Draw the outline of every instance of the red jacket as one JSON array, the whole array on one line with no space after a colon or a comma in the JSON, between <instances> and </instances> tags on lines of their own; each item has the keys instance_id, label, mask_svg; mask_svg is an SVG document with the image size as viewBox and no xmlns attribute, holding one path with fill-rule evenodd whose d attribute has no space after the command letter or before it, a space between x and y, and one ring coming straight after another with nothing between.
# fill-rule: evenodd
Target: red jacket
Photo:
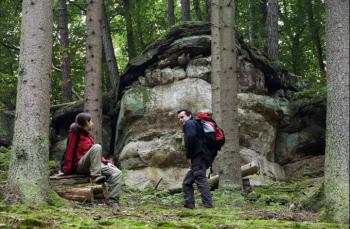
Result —
<instances>
[{"instance_id":1,"label":"red jacket","mask_svg":"<svg viewBox=\"0 0 350 229\"><path fill-rule=\"evenodd\" d=\"M94 141L92 137L89 132L84 129L79 129L79 137L80 139L78 145L76 147L77 142L77 137L78 133L74 131L70 131L67 140L67 147L66 149L64 162L63 169L64 174L69 175L67 174L76 173L77 171L78 163L81 158L85 155L94 144ZM103 156L100 161L105 164L109 163L112 161L105 159ZM75 150L75 155L74 153Z\"/></svg>"}]
</instances>

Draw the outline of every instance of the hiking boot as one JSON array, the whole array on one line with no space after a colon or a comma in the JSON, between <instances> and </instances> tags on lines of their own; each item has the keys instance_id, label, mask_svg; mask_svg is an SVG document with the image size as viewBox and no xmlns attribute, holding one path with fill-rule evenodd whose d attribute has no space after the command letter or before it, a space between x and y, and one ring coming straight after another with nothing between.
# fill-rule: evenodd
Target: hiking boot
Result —
<instances>
[{"instance_id":1,"label":"hiking boot","mask_svg":"<svg viewBox=\"0 0 350 229\"><path fill-rule=\"evenodd\" d=\"M193 205L189 205L185 204L184 207L188 209L192 209L191 210L195 208L195 206Z\"/></svg>"},{"instance_id":2,"label":"hiking boot","mask_svg":"<svg viewBox=\"0 0 350 229\"><path fill-rule=\"evenodd\" d=\"M98 176L93 178L93 182L97 184L101 184L105 182L106 182L106 177L101 175L102 176Z\"/></svg>"}]
</instances>

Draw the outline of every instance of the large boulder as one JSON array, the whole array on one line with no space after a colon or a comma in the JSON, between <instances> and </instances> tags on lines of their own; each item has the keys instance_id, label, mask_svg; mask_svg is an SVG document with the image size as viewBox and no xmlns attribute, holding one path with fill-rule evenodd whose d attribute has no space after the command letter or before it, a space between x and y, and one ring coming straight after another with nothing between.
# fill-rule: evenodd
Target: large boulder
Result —
<instances>
[{"instance_id":1,"label":"large boulder","mask_svg":"<svg viewBox=\"0 0 350 229\"><path fill-rule=\"evenodd\" d=\"M325 151L325 135L326 113L326 101L324 97L320 98L298 100L291 103L288 107L289 111L284 113L287 114L283 120L278 132L276 142L275 158L278 163L282 165L295 161L308 156L323 155Z\"/></svg>"},{"instance_id":2,"label":"large boulder","mask_svg":"<svg viewBox=\"0 0 350 229\"><path fill-rule=\"evenodd\" d=\"M185 107L191 109L194 114L200 111L211 112L211 85L206 81L199 78L187 78L167 84L163 84L152 87L138 84L133 85L130 89L125 92L122 99L117 127L118 139L115 149L115 154L122 168L132 171L126 178L126 184L138 184L142 180L147 180L153 184L157 182L158 176L153 177L154 173L145 171L165 171L176 168L183 172L186 168L185 151L182 138L182 130L176 119L176 111ZM241 144L253 152L250 160L259 163L260 169L259 174L274 179L284 180L284 172L278 164L272 162L275 144L277 123L272 120L282 120L285 103L278 98L272 98L268 96L251 93L241 93L237 96L239 100L239 116L240 140ZM164 185L174 183L171 177L162 177ZM175 182L180 185L181 179Z\"/></svg>"}]
</instances>

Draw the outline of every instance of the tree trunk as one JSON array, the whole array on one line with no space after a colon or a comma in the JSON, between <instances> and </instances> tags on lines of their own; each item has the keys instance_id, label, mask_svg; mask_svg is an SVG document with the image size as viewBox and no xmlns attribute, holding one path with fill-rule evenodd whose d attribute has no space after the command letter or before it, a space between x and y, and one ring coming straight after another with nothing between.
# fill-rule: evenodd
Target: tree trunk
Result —
<instances>
[{"instance_id":1,"label":"tree trunk","mask_svg":"<svg viewBox=\"0 0 350 229\"><path fill-rule=\"evenodd\" d=\"M211 17L211 0L205 0L207 14L208 16L208 20L210 23Z\"/></svg>"},{"instance_id":2,"label":"tree trunk","mask_svg":"<svg viewBox=\"0 0 350 229\"><path fill-rule=\"evenodd\" d=\"M16 117L14 131L14 136L9 175L7 181L7 186L6 201L10 203L18 201L31 205L45 204L46 202L48 187L48 168L50 105L51 70L52 60L52 46L53 40L52 36L53 16L53 1L43 1L23 0L22 5L22 17L18 85L17 90Z\"/></svg>"},{"instance_id":3,"label":"tree trunk","mask_svg":"<svg viewBox=\"0 0 350 229\"><path fill-rule=\"evenodd\" d=\"M314 19L313 8L312 4L312 0L306 0L306 8L308 16L308 20L310 28L311 35L313 39L315 54L317 56L319 64L319 66L321 74L324 74L325 72L325 65L323 61L323 52L321 43L319 27L316 23Z\"/></svg>"},{"instance_id":4,"label":"tree trunk","mask_svg":"<svg viewBox=\"0 0 350 229\"><path fill-rule=\"evenodd\" d=\"M266 23L267 33L267 54L269 59L272 60L278 60L278 0L270 0L268 1L267 14L267 19Z\"/></svg>"},{"instance_id":5,"label":"tree trunk","mask_svg":"<svg viewBox=\"0 0 350 229\"><path fill-rule=\"evenodd\" d=\"M102 144L102 74L102 5L102 1L95 1L87 0L87 4L86 25L87 29L86 46L85 86L84 101L84 111L89 112L92 116L92 120L94 124L93 134L95 138L95 143Z\"/></svg>"},{"instance_id":6,"label":"tree trunk","mask_svg":"<svg viewBox=\"0 0 350 229\"><path fill-rule=\"evenodd\" d=\"M226 143L221 151L219 152L218 159L220 165L219 172L220 177L219 188L222 192L229 193L236 192L241 193L242 189L242 182L239 158L239 152L237 112L237 79L236 64L237 52L235 47L234 20L234 0L212 0L212 75L212 103L213 113L219 125L223 127L225 131Z\"/></svg>"},{"instance_id":7,"label":"tree trunk","mask_svg":"<svg viewBox=\"0 0 350 229\"><path fill-rule=\"evenodd\" d=\"M175 25L175 21L174 8L174 0L168 0L168 23L170 27L174 25Z\"/></svg>"},{"instance_id":8,"label":"tree trunk","mask_svg":"<svg viewBox=\"0 0 350 229\"><path fill-rule=\"evenodd\" d=\"M326 30L327 76L327 106L326 135L325 175L325 183L326 213L330 220L342 223L349 223L349 2L341 0L325 0L326 14Z\"/></svg>"},{"instance_id":9,"label":"tree trunk","mask_svg":"<svg viewBox=\"0 0 350 229\"><path fill-rule=\"evenodd\" d=\"M198 21L202 21L201 9L200 8L199 0L193 0L194 9L196 14L196 17Z\"/></svg>"},{"instance_id":10,"label":"tree trunk","mask_svg":"<svg viewBox=\"0 0 350 229\"><path fill-rule=\"evenodd\" d=\"M249 41L251 45L253 45L255 40L255 36L256 31L255 24L255 8L253 0L249 0L248 6L249 14Z\"/></svg>"},{"instance_id":11,"label":"tree trunk","mask_svg":"<svg viewBox=\"0 0 350 229\"><path fill-rule=\"evenodd\" d=\"M65 103L72 101L72 83L70 77L70 69L69 48L68 27L68 14L67 9L66 0L59 0L58 2L59 6L58 10L59 16L59 20L58 24L60 35L61 52L62 62L62 102Z\"/></svg>"},{"instance_id":12,"label":"tree trunk","mask_svg":"<svg viewBox=\"0 0 350 229\"><path fill-rule=\"evenodd\" d=\"M124 14L125 19L126 23L127 36L128 54L129 60L130 60L136 56L136 48L134 42L134 37L133 32L131 15L130 13L129 0L123 0Z\"/></svg>"},{"instance_id":13,"label":"tree trunk","mask_svg":"<svg viewBox=\"0 0 350 229\"><path fill-rule=\"evenodd\" d=\"M110 26L104 2L103 0L102 5L102 11L102 17L103 21L102 28L102 38L104 51L108 69L111 86L113 92L113 96L118 94L119 84L119 71L115 54L112 41L110 30Z\"/></svg>"},{"instance_id":14,"label":"tree trunk","mask_svg":"<svg viewBox=\"0 0 350 229\"><path fill-rule=\"evenodd\" d=\"M190 9L190 4L189 0L181 0L181 8L182 22L190 21L191 20Z\"/></svg>"}]
</instances>

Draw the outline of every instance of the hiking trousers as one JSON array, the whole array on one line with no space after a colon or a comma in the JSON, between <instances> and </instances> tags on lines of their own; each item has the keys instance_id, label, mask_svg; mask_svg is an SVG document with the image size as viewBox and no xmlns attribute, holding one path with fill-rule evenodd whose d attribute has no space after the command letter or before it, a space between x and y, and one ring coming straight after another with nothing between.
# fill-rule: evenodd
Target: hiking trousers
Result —
<instances>
[{"instance_id":1,"label":"hiking trousers","mask_svg":"<svg viewBox=\"0 0 350 229\"><path fill-rule=\"evenodd\" d=\"M206 164L203 158L200 155L191 160L191 168L186 175L183 181L183 193L185 201L185 207L188 208L195 208L195 204L194 191L193 184L196 183L198 188L201 195L201 196L203 207L207 208L211 208L213 207L211 194L206 175L206 168L207 170Z\"/></svg>"},{"instance_id":2,"label":"hiking trousers","mask_svg":"<svg viewBox=\"0 0 350 229\"><path fill-rule=\"evenodd\" d=\"M102 147L98 144L94 144L90 149L79 161L77 171L80 174L89 174L93 177L102 176L100 175L106 176L108 185L107 201L119 202L119 198L121 186L123 181L122 172L115 166L111 164L106 165L101 162L102 152Z\"/></svg>"}]
</instances>

